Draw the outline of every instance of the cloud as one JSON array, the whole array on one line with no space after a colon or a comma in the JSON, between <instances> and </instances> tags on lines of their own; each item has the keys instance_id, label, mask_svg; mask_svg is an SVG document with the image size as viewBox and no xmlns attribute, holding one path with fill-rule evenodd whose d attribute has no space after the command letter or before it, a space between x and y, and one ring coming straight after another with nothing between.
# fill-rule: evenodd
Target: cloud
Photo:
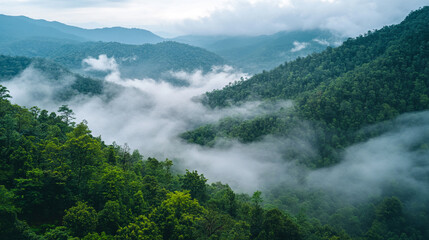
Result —
<instances>
[{"instance_id":1,"label":"cloud","mask_svg":"<svg viewBox=\"0 0 429 240\"><path fill-rule=\"evenodd\" d=\"M92 71L90 70L99 71L104 71L102 72L111 71L118 71L118 64L117 64L115 59L113 58L108 58L107 55L103 54L99 55L98 59L91 57L85 58L82 62L83 65L86 66L85 71Z\"/></svg>"},{"instance_id":2,"label":"cloud","mask_svg":"<svg viewBox=\"0 0 429 240\"><path fill-rule=\"evenodd\" d=\"M181 133L207 123L214 123L225 116L242 116L249 119L259 115L277 111L282 108L294 107L291 101L280 101L268 108L266 103L255 101L239 106L223 109L208 109L195 99L205 92L221 87L246 75L226 66L216 67L207 74L197 71L189 73L185 72L175 72L169 73L190 82L189 86L178 87L161 80L147 79L130 79L122 78L120 72L112 66L113 58L100 57L88 58L90 66L109 72L105 80L111 82L116 93L108 100L103 96L84 97L79 96L67 104L76 112L77 122L86 119L90 128L95 136L100 136L107 143L129 144L131 148L137 149L146 157L171 158L180 169L197 170L202 173L211 181L220 181L230 184L235 190L249 192L257 190L268 190L277 186L288 186L289 190L320 190L337 198L363 202L374 196L380 196L388 188L394 186L406 186L401 189L409 189L411 198L428 199L429 153L429 111L403 115L393 121L372 126L376 129L390 127L388 131L382 135L349 147L343 151L341 163L331 167L315 170L309 170L296 163L304 157L317 157L319 147L311 124L303 121L286 137L266 136L262 141L246 144L233 140L220 139L212 149L192 144L188 144L177 136ZM63 103L54 103L48 100L57 90L56 85L46 79L45 75L29 68L13 80L5 83L13 96L12 101L31 107L35 105L55 111Z\"/></svg>"},{"instance_id":3,"label":"cloud","mask_svg":"<svg viewBox=\"0 0 429 240\"><path fill-rule=\"evenodd\" d=\"M390 122L382 123L374 127L380 128L384 125L391 125L391 130L380 136L370 139L367 141L347 148L344 153L344 157L341 163L335 166L329 168L317 170L311 173L308 178L310 184L325 189L339 193L341 196L356 200L368 199L372 197L382 195L386 188L394 186L408 189L408 194L428 198L429 190L427 187L429 183L429 159L429 111L415 113L405 114Z\"/></svg>"},{"instance_id":4,"label":"cloud","mask_svg":"<svg viewBox=\"0 0 429 240\"><path fill-rule=\"evenodd\" d=\"M293 44L294 46L295 47L290 50L291 52L295 52L305 49L309 44L310 43L302 42L294 41Z\"/></svg>"},{"instance_id":5,"label":"cloud","mask_svg":"<svg viewBox=\"0 0 429 240\"><path fill-rule=\"evenodd\" d=\"M385 25L389 25L400 22L411 10L415 10L428 4L423 0L400 1L402 0L387 1L361 0L340 0L332 1L310 0L296 0L282 1L268 0L266 1L235 1L231 2L228 8L219 9L208 16L197 20L190 20L184 21L180 27L184 32L198 34L230 34L234 35L241 34L253 35L262 34L269 34L281 31L318 29L325 29L333 31L345 36L354 36L365 33L369 30L378 29Z\"/></svg>"},{"instance_id":6,"label":"cloud","mask_svg":"<svg viewBox=\"0 0 429 240\"><path fill-rule=\"evenodd\" d=\"M57 98L60 93L74 82L75 78L71 75L63 75L61 81L51 78L46 74L30 65L30 66L12 80L3 82L1 84L8 88L13 99L13 102L21 105L30 107L36 105L49 107L47 108L52 111L57 109L52 108L52 101Z\"/></svg>"},{"instance_id":7,"label":"cloud","mask_svg":"<svg viewBox=\"0 0 429 240\"><path fill-rule=\"evenodd\" d=\"M398 23L411 11L428 4L426 0L331 0L220 0L216 1L202 0L198 1L184 0L176 1L160 0L156 1L124 0L61 1L45 0L30 0L26 1L4 0L2 8L3 13L14 15L25 15L31 17L59 21L83 27L99 27L118 26L147 28L152 31L159 31L177 34L225 34L238 35L243 34L252 35L269 34L281 31L321 28L331 30L349 38L383 26Z\"/></svg>"},{"instance_id":8,"label":"cloud","mask_svg":"<svg viewBox=\"0 0 429 240\"><path fill-rule=\"evenodd\" d=\"M313 41L317 43L322 45L329 46L330 44L327 40L323 39L313 39Z\"/></svg>"}]
</instances>

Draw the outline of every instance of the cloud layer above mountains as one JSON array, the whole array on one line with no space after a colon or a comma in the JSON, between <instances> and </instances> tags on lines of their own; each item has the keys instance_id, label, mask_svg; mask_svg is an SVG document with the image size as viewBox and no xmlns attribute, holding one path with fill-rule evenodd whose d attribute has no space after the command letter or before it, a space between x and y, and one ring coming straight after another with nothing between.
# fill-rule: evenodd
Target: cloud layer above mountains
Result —
<instances>
[{"instance_id":1,"label":"cloud layer above mountains","mask_svg":"<svg viewBox=\"0 0 429 240\"><path fill-rule=\"evenodd\" d=\"M29 17L60 21L69 24L85 27L101 27L112 26L139 27L158 32L168 32L172 34L248 34L253 35L268 34L280 31L319 28L333 30L345 36L354 36L364 33L369 30L400 22L409 12L427 4L426 0L317 0L225 0L213 1L205 0L195 1L187 0L171 1L163 0L155 1L121 0L61 1L45 0L29 0L25 1L5 0L2 5L2 14L25 15Z\"/></svg>"}]
</instances>

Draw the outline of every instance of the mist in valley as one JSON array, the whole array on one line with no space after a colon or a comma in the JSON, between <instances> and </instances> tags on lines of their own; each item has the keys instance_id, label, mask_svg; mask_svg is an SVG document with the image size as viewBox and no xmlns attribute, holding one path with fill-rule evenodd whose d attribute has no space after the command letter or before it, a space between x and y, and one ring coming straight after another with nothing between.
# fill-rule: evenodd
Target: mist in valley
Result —
<instances>
[{"instance_id":1,"label":"mist in valley","mask_svg":"<svg viewBox=\"0 0 429 240\"><path fill-rule=\"evenodd\" d=\"M122 78L115 60L102 55L96 58L88 58L82 61L87 71L103 71L107 73L105 94L92 96L78 95L67 103L51 101L58 90L72 83L73 79L69 76L54 84L41 72L31 67L10 81L4 83L12 96L12 102L30 107L35 105L55 112L61 104L68 104L76 115L76 122L86 120L94 136L100 136L108 145L115 141L119 145L127 144L133 149L137 149L145 157L155 157L161 160L168 158L174 161L176 167L181 171L185 169L196 170L212 182L221 181L228 184L236 191L250 193L257 190L271 189L283 185L293 188L323 191L353 202L368 200L373 197L383 195L384 190L404 186L408 189L410 200L427 199L428 194L429 158L429 111L402 115L394 120L374 126L371 128L391 127L381 135L349 147L339 153L343 160L337 165L315 170L308 169L299 163L300 158L318 155L318 147L312 123L303 120L289 136L284 137L266 136L263 140L246 144L230 139L218 139L214 147L205 147L187 143L178 136L184 132L208 123L215 123L222 118L238 116L247 119L283 109L294 109L293 101L279 101L269 104L256 101L221 109L210 109L202 105L199 100L205 92L222 87L247 75L228 66L213 67L212 71L205 74L201 71L187 72L169 72L170 75L188 82L189 86L175 86L166 81L158 79L132 79ZM294 151L294 157L285 159L285 154L289 151ZM307 134L292 134L304 132Z\"/></svg>"}]
</instances>

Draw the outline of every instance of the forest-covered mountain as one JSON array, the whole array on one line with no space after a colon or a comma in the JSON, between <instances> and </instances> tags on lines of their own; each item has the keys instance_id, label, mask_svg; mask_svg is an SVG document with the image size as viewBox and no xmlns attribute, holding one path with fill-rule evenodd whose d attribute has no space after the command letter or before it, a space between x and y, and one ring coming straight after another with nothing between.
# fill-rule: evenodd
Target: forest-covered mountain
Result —
<instances>
[{"instance_id":1,"label":"forest-covered mountain","mask_svg":"<svg viewBox=\"0 0 429 240\"><path fill-rule=\"evenodd\" d=\"M130 29L118 27L93 29L85 29L68 25L58 22L52 22L44 20L37 20L22 16L11 16L0 14L0 42L7 42L32 38L30 39L45 38L52 38L64 40L81 41L93 41L118 42L128 44L158 43L165 40L149 31L142 29Z\"/></svg>"},{"instance_id":2,"label":"forest-covered mountain","mask_svg":"<svg viewBox=\"0 0 429 240\"><path fill-rule=\"evenodd\" d=\"M170 160L160 161L153 158L144 159L137 150L131 151L128 146L107 145L98 137L94 137L84 122L78 124L74 123L74 112L65 105L59 108L58 114L34 107L28 109L10 103L8 90L0 84L0 238L5 240L50 239L167 239L171 240L182 239L313 239L351 239L343 230L324 225L301 216L297 219L277 209L263 210L261 192L255 192L252 197L245 194L234 193L228 185L219 183L207 184L207 179L196 171L188 171L181 173L175 171ZM393 203L396 211L402 211L399 200L392 198L378 204L376 212ZM384 222L385 213L381 213L379 218ZM396 217L404 217L399 212Z\"/></svg>"},{"instance_id":3,"label":"forest-covered mountain","mask_svg":"<svg viewBox=\"0 0 429 240\"><path fill-rule=\"evenodd\" d=\"M110 42L63 43L63 41L51 40L22 40L0 47L0 53L15 56L40 57L46 58L66 66L74 71L83 73L84 67L82 61L89 57L97 58L104 53L108 57L114 57L118 65L120 71L124 77L135 78L151 77L152 78L169 78L168 71L186 71L190 72L197 70L209 71L214 66L219 66L225 64L225 61L217 55L200 48L184 44L173 42L164 42L156 44L132 45ZM91 72L87 72L84 74L91 74Z\"/></svg>"},{"instance_id":4,"label":"forest-covered mountain","mask_svg":"<svg viewBox=\"0 0 429 240\"><path fill-rule=\"evenodd\" d=\"M181 136L190 142L211 146L218 137L228 137L237 138L244 143L258 140L268 134L285 135L304 119L315 123L319 142L323 142L319 150L321 158L310 160L312 166L325 166L337 161L334 152L367 137L360 129L371 124L391 119L402 113L429 109L429 26L429 7L425 7L410 14L401 24L385 27L381 29L347 41L337 48L329 48L323 52L283 64L271 71L260 73L247 80L237 82L222 89L207 93L203 101L206 105L216 109L253 100L274 101L284 99L293 99L295 103L294 111L286 110L248 120L232 119L225 119L217 124L211 124L185 133Z\"/></svg>"},{"instance_id":5,"label":"forest-covered mountain","mask_svg":"<svg viewBox=\"0 0 429 240\"><path fill-rule=\"evenodd\" d=\"M185 71L189 72L200 70L207 72L214 66L220 66L226 63L222 58L215 54L200 48L175 42L167 41L145 30L137 29L112 28L94 29L90 30L71 26L56 22L51 22L43 20L36 20L22 16L16 17L0 15L0 54L14 56L36 57L45 58L62 65L77 73L99 78L105 75L99 72L85 72L85 67L81 62L88 57L98 58L102 53L108 57L114 57L123 77L132 78L143 78L147 77L161 79L181 85L186 83L171 76L168 71Z\"/></svg>"},{"instance_id":6,"label":"forest-covered mountain","mask_svg":"<svg viewBox=\"0 0 429 240\"><path fill-rule=\"evenodd\" d=\"M159 73L171 70L176 71L180 70L191 71L201 68L205 71L213 65L221 65L226 63L240 69L245 72L252 74L271 69L280 64L315 52L323 51L328 46L334 46L343 40L328 31L317 30L281 32L272 35L252 36L182 36L170 40L207 49L209 52L189 46L171 42L167 44L155 45L131 46L147 43L156 44L166 40L145 30L119 28L85 29L67 25L62 23L43 20L36 20L22 16L14 16L0 15L0 53L5 55L49 58L73 69L81 66L81 60L89 56L96 57L101 54L118 57L117 61L123 63L124 76L133 78L144 77L161 78ZM165 74L161 77L169 78Z\"/></svg>"},{"instance_id":7,"label":"forest-covered mountain","mask_svg":"<svg viewBox=\"0 0 429 240\"><path fill-rule=\"evenodd\" d=\"M57 90L53 95L51 101L65 101L79 94L90 95L94 95L101 94L103 91L106 83L100 80L82 76L78 74L73 73L63 66L53 62L39 58L15 57L0 55L0 82L6 82L11 80L16 77L19 77L27 68L37 72L38 74L43 75L44 84L59 86ZM31 72L29 77L29 81L40 81L40 79L36 77L34 72ZM44 87L41 81L40 89Z\"/></svg>"},{"instance_id":8,"label":"forest-covered mountain","mask_svg":"<svg viewBox=\"0 0 429 240\"><path fill-rule=\"evenodd\" d=\"M91 72L84 72L85 67L81 61L89 57L97 58L103 54L114 58L123 77L136 78L150 77L155 79L160 78L164 78L168 80L175 81L168 73L170 71L184 71L191 72L196 70L209 71L214 66L220 66L226 63L222 58L215 54L200 48L175 42L164 42L156 44L131 45L112 42L94 42L74 43L51 39L29 39L6 44L0 46L0 53L13 56L42 57L63 65L77 72L91 75ZM94 77L99 77L99 75L92 73Z\"/></svg>"},{"instance_id":9,"label":"forest-covered mountain","mask_svg":"<svg viewBox=\"0 0 429 240\"><path fill-rule=\"evenodd\" d=\"M335 35L328 31L316 30L309 30L305 31L298 31L280 32L271 35L249 36L204 36L192 35L182 36L172 39L175 41L182 42L207 49L219 55L245 72L254 74L265 70L269 70L287 61L291 61L299 57L303 57L316 52L320 52L326 49L326 47L338 45L343 39Z\"/></svg>"}]
</instances>

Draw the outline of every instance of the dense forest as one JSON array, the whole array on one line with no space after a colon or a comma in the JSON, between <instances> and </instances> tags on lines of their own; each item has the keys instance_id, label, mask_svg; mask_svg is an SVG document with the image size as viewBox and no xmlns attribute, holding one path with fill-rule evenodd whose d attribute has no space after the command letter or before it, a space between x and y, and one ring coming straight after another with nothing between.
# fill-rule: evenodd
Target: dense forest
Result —
<instances>
[{"instance_id":1,"label":"dense forest","mask_svg":"<svg viewBox=\"0 0 429 240\"><path fill-rule=\"evenodd\" d=\"M0 160L0 235L1 239L182 239L350 239L344 231L301 216L297 218L275 208L264 209L261 192L257 191L252 196L234 193L229 186L221 183L207 184L207 179L196 171L175 172L170 160L159 161L150 157L145 159L137 150L131 151L128 146L106 145L100 138L92 136L85 122L75 124L73 111L65 105L59 108L58 114L34 107L28 109L10 103L8 90L0 85ZM398 204L395 215L386 217L402 217L399 199L385 199L378 208L382 209L387 204Z\"/></svg>"},{"instance_id":2,"label":"dense forest","mask_svg":"<svg viewBox=\"0 0 429 240\"><path fill-rule=\"evenodd\" d=\"M205 126L182 134L183 138L190 142L205 145L212 145L217 138L228 137L236 138L243 142L256 141L269 134L284 136L298 123L303 120L312 122L317 133L318 141L324 143L319 150L319 159L306 159L307 165L319 167L330 165L338 161L335 152L353 143L361 141L380 133L371 132L370 136L359 130L366 126L391 119L403 113L429 109L429 26L429 6L411 13L401 24L387 27L344 42L340 47L328 49L321 53L316 53L304 58L285 63L275 69L258 74L247 80L238 81L220 90L215 90L206 94L202 101L211 108L223 108L253 100L274 101L285 99L293 99L295 103L294 111L283 110L279 112L261 116L249 120L225 119L218 123Z\"/></svg>"},{"instance_id":3,"label":"dense forest","mask_svg":"<svg viewBox=\"0 0 429 240\"><path fill-rule=\"evenodd\" d=\"M98 137L93 137L85 122L75 124L73 111L65 105L58 109L58 114L34 107L28 109L10 103L8 90L0 85L0 156L1 162L0 177L0 239L271 239L352 239L344 229L361 239L425 239L428 235L426 226L428 211L417 217L406 214L402 202L396 197L389 197L366 204L361 211L351 207L343 207L330 218L333 225L322 224L317 218L309 217L303 211L294 216L264 203L260 192L256 191L252 196L236 193L227 185L220 183L208 184L206 178L195 170L182 173L175 171L170 160L159 161L153 158L144 158L137 150L131 151L129 146L107 145Z\"/></svg>"}]
</instances>

